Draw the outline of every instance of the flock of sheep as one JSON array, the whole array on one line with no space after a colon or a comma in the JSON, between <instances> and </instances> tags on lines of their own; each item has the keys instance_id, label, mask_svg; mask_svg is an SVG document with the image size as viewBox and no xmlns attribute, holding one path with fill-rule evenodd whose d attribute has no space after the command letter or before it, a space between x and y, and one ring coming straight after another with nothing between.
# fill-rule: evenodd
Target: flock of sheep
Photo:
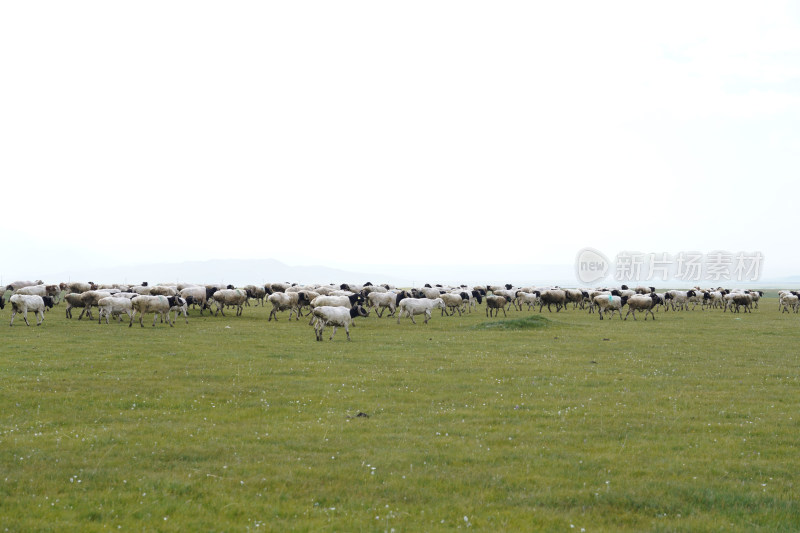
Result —
<instances>
[{"instance_id":1,"label":"flock of sheep","mask_svg":"<svg viewBox=\"0 0 800 533\"><path fill-rule=\"evenodd\" d=\"M8 285L0 296L0 309L5 307L5 292L12 291L8 301L12 305L11 326L16 315L21 313L28 326L27 311L35 312L39 326L44 319L45 309L64 302L66 318L72 318L73 308L81 308L79 321L84 315L93 320L92 309L98 308L98 322L127 315L131 327L137 314L142 328L144 316L152 312L154 327L158 318L172 326L181 313L188 324L188 306L199 307L201 316L206 309L217 315L233 308L238 317L250 302L273 305L267 321L278 320L278 313L289 310L289 319L310 316L317 340L321 340L325 327L332 326L331 340L339 327L343 327L350 340L349 327L355 318L368 316L371 309L381 318L386 311L399 322L406 316L416 323L414 316L422 316L426 325L434 309L440 309L442 316L470 312L485 302L486 316L497 316L501 310L506 317L509 310L538 309L558 312L570 306L598 313L600 319L616 313L623 319L622 310L627 306L626 320L629 314L636 320L636 311L655 319L654 311L718 308L725 312L748 312L757 307L763 291L712 289L671 290L659 294L654 287L577 289L500 286L426 286L407 290L385 284L302 285L285 283L273 283L240 287L213 285L151 285L98 284L77 282L52 285L36 281L16 281ZM800 292L780 291L780 305L783 312L798 311L800 307Z\"/></svg>"}]
</instances>

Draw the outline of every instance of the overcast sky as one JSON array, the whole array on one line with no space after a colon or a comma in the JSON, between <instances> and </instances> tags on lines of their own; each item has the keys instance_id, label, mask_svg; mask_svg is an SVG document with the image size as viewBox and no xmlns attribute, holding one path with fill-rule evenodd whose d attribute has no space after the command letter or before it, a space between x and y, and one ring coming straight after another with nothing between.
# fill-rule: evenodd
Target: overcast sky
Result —
<instances>
[{"instance_id":1,"label":"overcast sky","mask_svg":"<svg viewBox=\"0 0 800 533\"><path fill-rule=\"evenodd\" d=\"M287 263L360 267L394 264L572 264L579 249L591 246L611 257L623 250L674 253L691 250L761 251L766 275L800 274L800 248L794 238L800 194L800 14L795 2L459 2L408 2L3 2L0 8L0 166L2 191L0 275L6 278L79 267L193 260L273 258Z\"/></svg>"}]
</instances>

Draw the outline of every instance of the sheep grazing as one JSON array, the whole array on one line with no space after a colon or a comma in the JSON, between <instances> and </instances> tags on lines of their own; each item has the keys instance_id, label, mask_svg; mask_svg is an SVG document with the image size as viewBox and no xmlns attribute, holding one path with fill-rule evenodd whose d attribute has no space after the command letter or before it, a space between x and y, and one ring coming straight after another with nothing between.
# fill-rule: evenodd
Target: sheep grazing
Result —
<instances>
[{"instance_id":1,"label":"sheep grazing","mask_svg":"<svg viewBox=\"0 0 800 533\"><path fill-rule=\"evenodd\" d=\"M26 325L30 325L27 318L27 314L29 310L34 312L37 316L37 327L43 322L45 308L53 308L53 298L49 296L28 295L14 294L8 299L12 307L10 326L13 326L14 317L18 313L22 313Z\"/></svg>"},{"instance_id":2,"label":"sheep grazing","mask_svg":"<svg viewBox=\"0 0 800 533\"><path fill-rule=\"evenodd\" d=\"M660 298L654 293L650 293L649 295L637 294L628 298L627 300L628 310L625 316L625 321L630 313L636 321L636 311L644 311L645 315L645 322L647 319L647 313L650 313L655 321L655 316L652 310L655 306L659 304Z\"/></svg>"},{"instance_id":3,"label":"sheep grazing","mask_svg":"<svg viewBox=\"0 0 800 533\"><path fill-rule=\"evenodd\" d=\"M214 316L221 312L224 317L224 306L232 306L236 307L236 316L240 316L243 311L243 307L248 297L246 292L242 289L223 289L215 292L212 297L217 307Z\"/></svg>"},{"instance_id":4,"label":"sheep grazing","mask_svg":"<svg viewBox=\"0 0 800 533\"><path fill-rule=\"evenodd\" d=\"M424 323L427 324L431 317L431 313L433 309L445 307L444 301L440 298L431 299L423 298L405 298L398 305L399 311L397 322L400 323L401 318L407 316L411 318L412 323L416 324L414 317L416 315L425 315Z\"/></svg>"},{"instance_id":5,"label":"sheep grazing","mask_svg":"<svg viewBox=\"0 0 800 533\"><path fill-rule=\"evenodd\" d=\"M504 313L504 316L507 316L505 308L508 303L505 297L492 294L485 297L486 303L486 317L499 315L499 310L502 309Z\"/></svg>"},{"instance_id":6,"label":"sheep grazing","mask_svg":"<svg viewBox=\"0 0 800 533\"><path fill-rule=\"evenodd\" d=\"M611 313L611 319L613 317L614 312L618 312L621 319L622 319L621 308L628 302L628 296L616 296L612 294L605 295L605 293L594 297L593 303L598 309L598 313L602 321L604 318L604 314L610 311Z\"/></svg>"},{"instance_id":7,"label":"sheep grazing","mask_svg":"<svg viewBox=\"0 0 800 533\"><path fill-rule=\"evenodd\" d=\"M170 327L174 327L169 312L171 308L177 304L179 296L162 296L140 295L135 297L131 300L134 316L136 312L140 313L139 323L143 328L143 319L145 314L150 312L154 313L153 326L155 328L156 320L160 315L163 320L165 314ZM132 326L132 318L129 327Z\"/></svg>"},{"instance_id":8,"label":"sheep grazing","mask_svg":"<svg viewBox=\"0 0 800 533\"><path fill-rule=\"evenodd\" d=\"M134 315L131 299L124 297L109 296L100 299L98 302L98 307L99 313L98 324L100 324L103 317L105 316L107 325L109 322L109 316L117 316L120 320L122 312L129 316L129 327Z\"/></svg>"},{"instance_id":9,"label":"sheep grazing","mask_svg":"<svg viewBox=\"0 0 800 533\"><path fill-rule=\"evenodd\" d=\"M351 308L336 306L323 306L315 307L312 312L315 320L314 326L317 341L322 341L324 328L329 325L333 327L332 333L329 340L332 340L336 332L337 327L344 327L347 335L347 340L350 341L349 327L353 322L356 317L364 317L368 316L368 311L359 304Z\"/></svg>"}]
</instances>

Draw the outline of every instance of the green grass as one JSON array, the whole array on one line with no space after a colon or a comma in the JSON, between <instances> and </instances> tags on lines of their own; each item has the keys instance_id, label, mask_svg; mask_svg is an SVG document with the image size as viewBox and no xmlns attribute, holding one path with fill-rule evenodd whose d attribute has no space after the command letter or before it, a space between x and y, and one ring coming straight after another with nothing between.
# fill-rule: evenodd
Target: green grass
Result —
<instances>
[{"instance_id":1,"label":"green grass","mask_svg":"<svg viewBox=\"0 0 800 533\"><path fill-rule=\"evenodd\" d=\"M267 308L248 307L241 318L191 315L189 324L138 327L64 319L63 306L50 310L42 327L5 326L0 337L0 526L9 531L56 530L351 531L520 530L653 531L797 531L800 527L800 500L796 485L800 467L800 384L799 315L778 313L775 299L766 299L752 315L715 312L656 313L656 321L604 320L574 309L558 313L510 312L508 318L486 318L483 307L464 317L441 317L437 311L428 325L371 316L351 328L352 343L340 331L332 342L316 342L308 320L267 322ZM0 316L6 325L11 315L7 306Z\"/></svg>"}]
</instances>

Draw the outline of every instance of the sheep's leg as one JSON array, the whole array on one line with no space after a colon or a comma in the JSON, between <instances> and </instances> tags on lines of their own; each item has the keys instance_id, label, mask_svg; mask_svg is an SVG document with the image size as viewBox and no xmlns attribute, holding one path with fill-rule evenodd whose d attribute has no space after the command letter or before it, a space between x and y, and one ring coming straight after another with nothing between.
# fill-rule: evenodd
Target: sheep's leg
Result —
<instances>
[{"instance_id":1,"label":"sheep's leg","mask_svg":"<svg viewBox=\"0 0 800 533\"><path fill-rule=\"evenodd\" d=\"M42 323L44 319L44 309L40 309L37 314L38 314L37 326L40 326Z\"/></svg>"},{"instance_id":2,"label":"sheep's leg","mask_svg":"<svg viewBox=\"0 0 800 533\"><path fill-rule=\"evenodd\" d=\"M344 325L347 337L347 341L349 341L351 340L349 332L349 329L347 324Z\"/></svg>"},{"instance_id":3,"label":"sheep's leg","mask_svg":"<svg viewBox=\"0 0 800 533\"><path fill-rule=\"evenodd\" d=\"M335 335L337 328L338 327L334 325L333 327L332 325L332 333L330 338L329 339L331 342ZM349 339L349 332L348 334L348 341Z\"/></svg>"}]
</instances>

